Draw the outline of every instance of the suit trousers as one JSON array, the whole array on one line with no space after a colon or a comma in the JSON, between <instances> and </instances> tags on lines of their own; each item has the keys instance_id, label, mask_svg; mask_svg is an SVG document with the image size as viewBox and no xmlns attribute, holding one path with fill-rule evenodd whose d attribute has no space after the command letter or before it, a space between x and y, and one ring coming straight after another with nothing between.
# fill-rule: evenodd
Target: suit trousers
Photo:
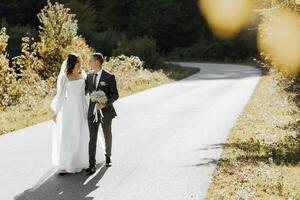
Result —
<instances>
[{"instance_id":1,"label":"suit trousers","mask_svg":"<svg viewBox=\"0 0 300 200\"><path fill-rule=\"evenodd\" d=\"M90 132L89 151L89 164L91 165L95 165L96 163L95 157L97 145L98 132L100 124L101 123L102 130L104 135L105 143L105 155L108 159L109 158L111 157L112 145L112 127L111 129L112 123L112 118L108 117L106 117L102 118L102 123L101 120L98 120L98 122L93 122L94 118L93 114L88 120L89 132Z\"/></svg>"}]
</instances>

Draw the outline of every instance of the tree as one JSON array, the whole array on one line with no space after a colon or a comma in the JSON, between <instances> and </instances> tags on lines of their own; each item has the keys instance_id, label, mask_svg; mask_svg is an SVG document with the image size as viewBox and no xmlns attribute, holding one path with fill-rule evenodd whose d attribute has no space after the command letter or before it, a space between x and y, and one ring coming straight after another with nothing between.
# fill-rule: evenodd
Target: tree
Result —
<instances>
[{"instance_id":1,"label":"tree","mask_svg":"<svg viewBox=\"0 0 300 200\"><path fill-rule=\"evenodd\" d=\"M201 26L205 25L202 23L201 25L201 20L198 9L197 4L198 0L177 1L179 0L162 0L158 1L159 5L160 5L156 11L158 17L156 25L154 30L157 30L153 36L157 40L159 47L163 47L166 53L170 51L175 47L185 47L190 46L197 42L200 35Z\"/></svg>"},{"instance_id":2,"label":"tree","mask_svg":"<svg viewBox=\"0 0 300 200\"><path fill-rule=\"evenodd\" d=\"M175 46L178 47L188 46L197 41L199 35L199 31L201 27L201 20L198 11L197 0L180 1L176 0L159 0L155 1L139 0L114 0L105 2L101 17L102 25L105 27L114 29L122 32L126 32L130 39L146 35L156 39L159 47L164 51L168 52L172 50Z\"/></svg>"},{"instance_id":3,"label":"tree","mask_svg":"<svg viewBox=\"0 0 300 200\"><path fill-rule=\"evenodd\" d=\"M101 20L102 26L106 28L110 28L115 30L120 31L128 30L128 27L130 23L129 19L131 14L133 11L134 5L139 1L131 0L110 0L112 1L107 1L103 2L103 9L101 13Z\"/></svg>"},{"instance_id":4,"label":"tree","mask_svg":"<svg viewBox=\"0 0 300 200\"><path fill-rule=\"evenodd\" d=\"M123 54L129 56L136 56L146 63L144 63L146 68L159 69L162 65L162 61L158 52L157 51L157 46L156 42L152 39L145 36L145 37L135 39L131 40L128 40L125 38L120 42L119 47L112 53L116 56L122 55Z\"/></svg>"},{"instance_id":5,"label":"tree","mask_svg":"<svg viewBox=\"0 0 300 200\"><path fill-rule=\"evenodd\" d=\"M78 26L77 21L75 18L75 14L71 14L69 8L65 8L63 4L56 3L52 4L49 0L47 4L38 15L38 18L41 24L39 27L40 31L39 32L40 41L38 45L38 52L43 62L43 69L41 70L41 74L44 78L48 78L52 76L57 76L61 64L64 59L61 52L66 47L71 44L72 40L77 36Z\"/></svg>"},{"instance_id":6,"label":"tree","mask_svg":"<svg viewBox=\"0 0 300 200\"><path fill-rule=\"evenodd\" d=\"M21 0L23 1L15 0L1 0L0 3L0 15L1 17L5 17L8 22L8 24L13 25L26 25L35 26L38 24L38 20L36 16L36 15L39 11L47 2L46 0Z\"/></svg>"},{"instance_id":7,"label":"tree","mask_svg":"<svg viewBox=\"0 0 300 200\"><path fill-rule=\"evenodd\" d=\"M65 7L66 7L71 9L74 14L76 14L76 17L79 23L78 25L79 29L79 33L82 34L90 41L91 37L91 34L95 31L97 31L100 27L99 28L100 21L98 17L98 13L94 5L91 1L92 0L68 0L64 2Z\"/></svg>"}]
</instances>

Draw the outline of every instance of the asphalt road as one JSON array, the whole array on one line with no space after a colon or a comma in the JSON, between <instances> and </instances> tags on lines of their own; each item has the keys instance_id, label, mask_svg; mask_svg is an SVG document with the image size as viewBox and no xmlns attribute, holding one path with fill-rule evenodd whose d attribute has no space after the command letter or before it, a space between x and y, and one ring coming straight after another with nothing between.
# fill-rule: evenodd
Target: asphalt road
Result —
<instances>
[{"instance_id":1,"label":"asphalt road","mask_svg":"<svg viewBox=\"0 0 300 200\"><path fill-rule=\"evenodd\" d=\"M230 131L251 95L262 73L256 68L248 66L221 64L187 63L180 63L181 65L201 68L201 72L181 81L164 85L122 98L115 103L119 115L113 122L113 166L109 168L99 166L97 173L92 176L88 176L83 173L62 176L56 175L51 167L51 122L47 122L8 134L0 136L0 200L16 199L21 200L92 200L195 200L204 199L216 165L222 151L223 146Z\"/></svg>"}]
</instances>

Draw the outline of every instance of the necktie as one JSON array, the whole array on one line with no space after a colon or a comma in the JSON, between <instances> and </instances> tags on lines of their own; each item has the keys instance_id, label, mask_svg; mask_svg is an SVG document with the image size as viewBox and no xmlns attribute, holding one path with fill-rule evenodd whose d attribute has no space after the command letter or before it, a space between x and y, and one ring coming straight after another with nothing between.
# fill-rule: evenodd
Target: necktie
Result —
<instances>
[{"instance_id":1,"label":"necktie","mask_svg":"<svg viewBox=\"0 0 300 200\"><path fill-rule=\"evenodd\" d=\"M97 88L97 75L99 75L95 73L94 75L94 79L93 82L94 88Z\"/></svg>"}]
</instances>

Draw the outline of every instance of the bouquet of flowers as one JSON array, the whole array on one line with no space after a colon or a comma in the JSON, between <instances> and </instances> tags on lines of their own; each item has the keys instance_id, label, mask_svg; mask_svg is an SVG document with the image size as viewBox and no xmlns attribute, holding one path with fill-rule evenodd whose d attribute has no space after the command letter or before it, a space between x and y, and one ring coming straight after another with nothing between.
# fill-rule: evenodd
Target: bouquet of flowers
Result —
<instances>
[{"instance_id":1,"label":"bouquet of flowers","mask_svg":"<svg viewBox=\"0 0 300 200\"><path fill-rule=\"evenodd\" d=\"M105 95L104 91L100 90L99 91L95 91L91 93L90 97L92 102L94 102L102 104L106 104L108 100L106 94ZM95 105L93 114L94 114L95 117L94 122L98 122L98 115L96 105ZM101 119L102 121L103 115L103 114L101 110L100 109Z\"/></svg>"}]
</instances>

